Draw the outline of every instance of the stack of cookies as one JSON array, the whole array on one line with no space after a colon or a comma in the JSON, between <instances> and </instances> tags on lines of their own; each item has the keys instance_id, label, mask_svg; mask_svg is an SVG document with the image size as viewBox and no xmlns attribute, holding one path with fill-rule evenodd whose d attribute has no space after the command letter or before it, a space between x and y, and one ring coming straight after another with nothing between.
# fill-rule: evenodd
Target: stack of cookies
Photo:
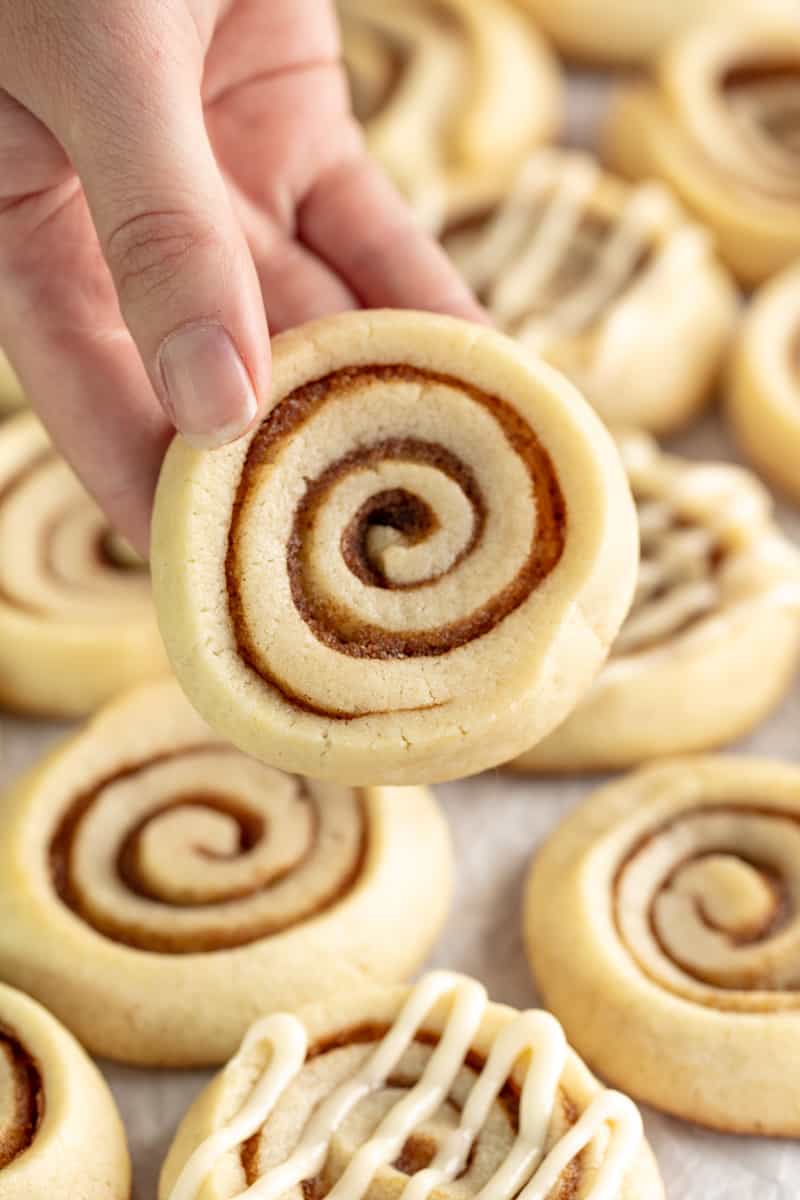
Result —
<instances>
[{"instance_id":1,"label":"stack of cookies","mask_svg":"<svg viewBox=\"0 0 800 1200\"><path fill-rule=\"evenodd\" d=\"M645 5L626 0L339 0L344 64L369 146L487 309L486 327L428 313L365 310L323 319L274 339L272 400L254 430L213 454L174 440L160 473L149 568L106 523L27 410L0 424L0 692L10 756L30 759L32 720L86 718L53 750L15 778L0 801L0 1200L131 1200L131 1169L124 1126L93 1056L140 1068L143 1094L163 1098L164 1069L223 1068L134 1168L159 1173L158 1200L679 1200L701 1200L667 1154L659 1169L636 1102L727 1134L800 1138L800 764L720 751L790 704L800 661L800 501L800 16L790 0ZM596 65L637 64L638 74L617 79L592 152L562 140L568 89L559 56ZM495 989L516 972L518 1006L496 1003L473 975L435 969L408 983L433 952L456 895L466 898L482 879L492 912L455 908L461 939L446 938L437 961L476 968ZM510 900L499 832L523 812L511 836L530 865L523 894ZM10 366L1 360L0 408L25 408ZM520 934L487 952L484 917ZM544 838L527 835L525 809L549 811ZM508 958L524 946L543 1008L535 1008L527 971ZM127 1111L132 1077L104 1067ZM563 777L626 770L599 788ZM473 786L430 787L492 770ZM727 462L697 456L709 443Z\"/></svg>"}]
</instances>

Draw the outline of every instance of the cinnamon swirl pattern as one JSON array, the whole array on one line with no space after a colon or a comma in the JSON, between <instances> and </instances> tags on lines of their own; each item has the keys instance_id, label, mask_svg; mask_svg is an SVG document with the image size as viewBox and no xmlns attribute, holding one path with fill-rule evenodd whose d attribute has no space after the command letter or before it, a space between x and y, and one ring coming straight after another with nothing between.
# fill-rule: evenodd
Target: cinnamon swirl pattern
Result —
<instances>
[{"instance_id":1,"label":"cinnamon swirl pattern","mask_svg":"<svg viewBox=\"0 0 800 1200\"><path fill-rule=\"evenodd\" d=\"M592 157L575 151L543 150L531 157L512 188L497 198L476 193L445 219L440 237L449 254L502 330L545 357L572 378L608 424L637 427L664 434L687 422L707 399L736 319L737 299L732 280L713 254L707 233L689 222L666 188L653 182L634 188L600 169Z\"/></svg>"},{"instance_id":2,"label":"cinnamon swirl pattern","mask_svg":"<svg viewBox=\"0 0 800 1200\"><path fill-rule=\"evenodd\" d=\"M71 1035L44 1009L24 995L0 983L0 1200L50 1200L59 1195L75 1200L128 1200L130 1193L130 1167L124 1132L111 1095L98 1071Z\"/></svg>"},{"instance_id":3,"label":"cinnamon swirl pattern","mask_svg":"<svg viewBox=\"0 0 800 1200\"><path fill-rule=\"evenodd\" d=\"M127 1062L182 1065L225 1061L255 1016L370 982L400 980L423 960L445 917L450 891L450 853L446 826L433 799L421 789L352 789L289 776L246 757L215 737L191 708L174 680L146 684L120 698L18 785L0 806L0 974L44 1002L93 1052Z\"/></svg>"},{"instance_id":4,"label":"cinnamon swirl pattern","mask_svg":"<svg viewBox=\"0 0 800 1200\"><path fill-rule=\"evenodd\" d=\"M629 85L621 90L610 114L605 143L610 163L633 178L660 176L670 183L689 207L715 232L720 253L744 283L757 284L800 256L800 14L796 12L779 20L766 15L746 21L726 21L689 32L664 53L651 83Z\"/></svg>"},{"instance_id":5,"label":"cinnamon swirl pattern","mask_svg":"<svg viewBox=\"0 0 800 1200\"><path fill-rule=\"evenodd\" d=\"M535 858L525 900L527 948L539 988L576 1047L610 1081L663 1110L726 1131L796 1137L800 1131L800 769L792 765L734 757L678 760L649 767L596 793L562 822Z\"/></svg>"},{"instance_id":6,"label":"cinnamon swirl pattern","mask_svg":"<svg viewBox=\"0 0 800 1200\"><path fill-rule=\"evenodd\" d=\"M357 997L341 996L326 1006L270 1017L251 1028L238 1054L184 1118L162 1173L158 1200L232 1200L246 1196L264 1200L285 1195L335 1196L343 1200L403 1195L418 1200L435 1195L505 1200L580 1196L587 1200L658 1200L664 1193L634 1105L619 1093L603 1091L566 1043L560 1026L547 1012L518 1012L488 1003L484 987L472 979L438 971L423 978L414 989L386 989Z\"/></svg>"},{"instance_id":7,"label":"cinnamon swirl pattern","mask_svg":"<svg viewBox=\"0 0 800 1200\"><path fill-rule=\"evenodd\" d=\"M525 744L527 722L541 735L566 715L599 666L629 604L636 567L636 528L629 490L613 444L590 408L567 382L494 331L432 314L384 311L341 314L281 336L273 345L273 401L258 430L213 455L198 453L176 438L166 458L157 494L152 547L154 591L167 651L185 691L209 723L241 748L281 768L350 783L433 781L480 770Z\"/></svg>"},{"instance_id":8,"label":"cinnamon swirl pattern","mask_svg":"<svg viewBox=\"0 0 800 1200\"><path fill-rule=\"evenodd\" d=\"M25 405L25 397L18 379L6 356L0 350L0 415L15 411Z\"/></svg>"},{"instance_id":9,"label":"cinnamon swirl pattern","mask_svg":"<svg viewBox=\"0 0 800 1200\"><path fill-rule=\"evenodd\" d=\"M556 60L527 17L506 0L399 0L382 6L369 0L339 0L345 62L349 73L356 115L364 124L369 147L420 211L454 196L477 180L489 175L499 183L509 177L532 147L553 136L561 120L562 88Z\"/></svg>"},{"instance_id":10,"label":"cinnamon swirl pattern","mask_svg":"<svg viewBox=\"0 0 800 1200\"><path fill-rule=\"evenodd\" d=\"M39 421L27 412L7 421L0 430L0 703L19 712L72 717L92 710L122 688L168 669L150 596L150 583L145 565L131 558L63 460L54 452Z\"/></svg>"},{"instance_id":11,"label":"cinnamon swirl pattern","mask_svg":"<svg viewBox=\"0 0 800 1200\"><path fill-rule=\"evenodd\" d=\"M743 450L763 473L796 501L800 503L800 263L775 278L757 295L746 315L738 341L730 374L727 411L732 427Z\"/></svg>"},{"instance_id":12,"label":"cinnamon swirl pattern","mask_svg":"<svg viewBox=\"0 0 800 1200\"><path fill-rule=\"evenodd\" d=\"M774 524L770 497L753 476L739 467L710 463L696 464L661 453L652 439L629 433L618 440L638 508L642 558L634 604L613 647L611 656L584 700L554 733L519 758L514 765L522 770L586 770L633 765L663 755L702 750L732 740L757 724L782 699L797 669L800 652L800 555Z\"/></svg>"}]
</instances>

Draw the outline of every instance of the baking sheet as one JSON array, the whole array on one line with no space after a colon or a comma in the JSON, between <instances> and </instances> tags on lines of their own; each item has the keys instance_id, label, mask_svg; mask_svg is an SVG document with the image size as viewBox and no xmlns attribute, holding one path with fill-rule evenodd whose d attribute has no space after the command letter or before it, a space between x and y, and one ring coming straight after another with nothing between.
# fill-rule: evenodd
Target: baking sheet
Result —
<instances>
[{"instance_id":1,"label":"baking sheet","mask_svg":"<svg viewBox=\"0 0 800 1200\"><path fill-rule=\"evenodd\" d=\"M536 1005L536 995L523 953L521 933L521 894L529 857L562 815L596 785L597 780L533 781L494 773L435 789L449 816L458 864L456 889L451 918L431 962L479 976L488 986L493 998L522 1007ZM657 1155L670 1200L797 1200L800 1195L800 1143L721 1136L645 1110L646 1130ZM208 1072L141 1071L103 1063L102 1068L114 1092L126 1124L134 1165L134 1200L154 1200L159 1169L180 1117L209 1076ZM3 718L0 784L5 785L63 734L66 727ZM779 712L754 735L731 748L732 753L749 752L800 761L800 679ZM606 88L604 80L585 76L571 83L571 140L589 143ZM736 458L719 419L713 414L698 427L670 444L672 448L691 457ZM784 528L800 546L800 510L779 506L779 517Z\"/></svg>"}]
</instances>

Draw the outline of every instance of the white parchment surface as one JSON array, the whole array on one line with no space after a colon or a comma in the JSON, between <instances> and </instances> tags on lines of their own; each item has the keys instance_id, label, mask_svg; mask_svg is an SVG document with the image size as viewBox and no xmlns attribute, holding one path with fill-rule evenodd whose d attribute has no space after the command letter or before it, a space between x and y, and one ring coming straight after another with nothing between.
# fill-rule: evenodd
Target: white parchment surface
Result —
<instances>
[{"instance_id":1,"label":"white parchment surface","mask_svg":"<svg viewBox=\"0 0 800 1200\"><path fill-rule=\"evenodd\" d=\"M564 813L598 781L533 781L492 774L435 789L449 816L457 858L457 884L451 917L432 962L476 975L487 984L493 998L526 1008L536 1004L536 993L523 954L521 932L521 892L527 865L537 846ZM659 1160L669 1200L800 1200L800 1143L720 1136L646 1111L647 1132ZM210 1074L203 1072L152 1072L102 1064L125 1120L134 1162L134 1200L155 1200L158 1171L180 1117ZM800 761L800 680L780 711L753 736L731 748L731 753L750 752ZM3 751L0 763L0 782L7 783L62 735L64 727L2 719ZM604 80L585 78L573 81L571 99L571 140L591 142L591 125L601 108L606 85ZM677 451L695 457L734 458L719 418L713 415L700 426L671 444ZM800 544L800 510L780 506L780 520L787 532Z\"/></svg>"}]
</instances>

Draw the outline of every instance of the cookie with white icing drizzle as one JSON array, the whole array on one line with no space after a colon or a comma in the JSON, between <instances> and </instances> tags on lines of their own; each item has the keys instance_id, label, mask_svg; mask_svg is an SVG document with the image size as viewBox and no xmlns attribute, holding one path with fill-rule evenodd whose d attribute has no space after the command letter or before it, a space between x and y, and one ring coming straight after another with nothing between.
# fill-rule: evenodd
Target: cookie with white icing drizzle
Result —
<instances>
[{"instance_id":1,"label":"cookie with white icing drizzle","mask_svg":"<svg viewBox=\"0 0 800 1200\"><path fill-rule=\"evenodd\" d=\"M594 793L558 826L534 858L525 898L526 943L537 986L574 1045L604 1077L641 1100L677 1116L729 1132L791 1137L800 1135L800 770L797 765L732 756L682 759L651 766Z\"/></svg>"},{"instance_id":2,"label":"cookie with white icing drizzle","mask_svg":"<svg viewBox=\"0 0 800 1200\"><path fill-rule=\"evenodd\" d=\"M530 158L511 188L498 193L492 180L439 217L439 236L446 250L503 331L546 358L572 378L608 424L665 433L685 424L707 400L736 319L737 300L733 281L714 255L709 235L690 221L666 188L653 182L634 187L601 169L590 156L576 151L541 150Z\"/></svg>"},{"instance_id":3,"label":"cookie with white icing drizzle","mask_svg":"<svg viewBox=\"0 0 800 1200\"><path fill-rule=\"evenodd\" d=\"M618 438L638 508L642 559L634 603L607 662L586 697L558 729L511 764L519 769L569 771L626 767L664 755L704 750L729 741L755 727L784 696L797 670L800 651L800 554L774 523L770 497L753 475L741 468L719 463L695 463L665 454L646 436L630 434Z\"/></svg>"},{"instance_id":4,"label":"cookie with white icing drizzle","mask_svg":"<svg viewBox=\"0 0 800 1200\"><path fill-rule=\"evenodd\" d=\"M68 466L53 449L41 424L32 413L21 413L0 426L0 703L14 711L57 716L76 716L87 713L127 686L166 671L168 667L156 622L147 567L124 547Z\"/></svg>"},{"instance_id":5,"label":"cookie with white icing drizzle","mask_svg":"<svg viewBox=\"0 0 800 1200\"><path fill-rule=\"evenodd\" d=\"M435 971L412 988L339 996L329 1004L265 1019L250 1030L237 1056L194 1105L181 1125L162 1173L158 1200L271 1200L291 1196L359 1200L401 1196L408 1200L480 1196L485 1200L659 1200L664 1194L635 1106L619 1093L604 1091L569 1047L556 1020L546 1012L523 1012L488 1002L484 986L466 977Z\"/></svg>"},{"instance_id":6,"label":"cookie with white icing drizzle","mask_svg":"<svg viewBox=\"0 0 800 1200\"><path fill-rule=\"evenodd\" d=\"M344 58L350 79L355 113L365 127L368 145L416 207L425 212L431 202L455 195L487 174L497 181L510 176L532 147L552 137L560 124L563 101L561 80L557 61L531 21L507 0L393 0L392 4L376 4L371 0L339 0Z\"/></svg>"},{"instance_id":7,"label":"cookie with white icing drizzle","mask_svg":"<svg viewBox=\"0 0 800 1200\"><path fill-rule=\"evenodd\" d=\"M130 1167L124 1131L109 1090L101 1076L74 1038L41 1006L19 992L0 983L0 1200L53 1200L56 1196L75 1200L128 1200L130 1193Z\"/></svg>"},{"instance_id":8,"label":"cookie with white icing drizzle","mask_svg":"<svg viewBox=\"0 0 800 1200\"><path fill-rule=\"evenodd\" d=\"M727 414L742 449L763 474L800 503L800 266L799 262L778 276L756 295L744 319L731 366L728 391Z\"/></svg>"},{"instance_id":9,"label":"cookie with white icing drizzle","mask_svg":"<svg viewBox=\"0 0 800 1200\"><path fill-rule=\"evenodd\" d=\"M317 782L271 769L221 742L190 707L175 680L146 684L117 700L13 787L0 804L0 975L43 1001L93 1052L130 1063L182 1065L220 1063L230 1056L250 1023L264 1013L374 983L402 980L424 960L444 920L449 902L451 863L447 826L434 799L422 789L352 788Z\"/></svg>"},{"instance_id":10,"label":"cookie with white icing drizzle","mask_svg":"<svg viewBox=\"0 0 800 1200\"><path fill-rule=\"evenodd\" d=\"M284 769L355 784L427 782L469 774L503 760L561 721L591 681L621 623L633 593L637 553L635 512L616 449L595 414L569 382L496 331L435 314L366 311L341 314L281 335L273 343L273 395L260 425L233 445L211 453L197 452L176 438L165 460L156 498L152 545L154 592L165 644L180 682L209 723L245 751Z\"/></svg>"},{"instance_id":11,"label":"cookie with white icing drizzle","mask_svg":"<svg viewBox=\"0 0 800 1200\"><path fill-rule=\"evenodd\" d=\"M721 255L745 284L760 283L800 255L800 12L777 19L768 14L741 21L726 20L688 32L663 52L650 82L623 85L611 109L605 135L605 148L609 162L624 174L637 178L660 177L667 181L692 211L714 231Z\"/></svg>"},{"instance_id":12,"label":"cookie with white icing drizzle","mask_svg":"<svg viewBox=\"0 0 800 1200\"><path fill-rule=\"evenodd\" d=\"M667 3L644 3L640 0L518 0L533 15L543 30L551 37L561 51L579 60L603 64L618 63L622 64L645 63L677 35L709 20L725 19L734 24L754 14L774 13L778 15L792 13L794 0L671 0Z\"/></svg>"}]
</instances>

